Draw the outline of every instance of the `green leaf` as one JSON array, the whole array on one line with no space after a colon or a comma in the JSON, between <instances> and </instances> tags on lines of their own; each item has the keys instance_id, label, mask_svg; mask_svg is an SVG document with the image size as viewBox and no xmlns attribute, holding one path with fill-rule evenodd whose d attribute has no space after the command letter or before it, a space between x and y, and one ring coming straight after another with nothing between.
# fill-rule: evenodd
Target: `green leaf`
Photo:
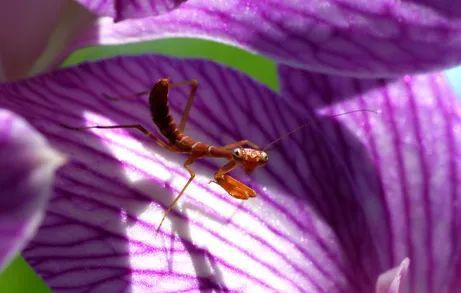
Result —
<instances>
[{"instance_id":1,"label":"green leaf","mask_svg":"<svg viewBox=\"0 0 461 293\"><path fill-rule=\"evenodd\" d=\"M21 256L18 255L0 275L0 292L10 293L11 292L18 293L22 292L33 293L47 293L51 292L51 291L46 284L34 271Z\"/></svg>"},{"instance_id":2,"label":"green leaf","mask_svg":"<svg viewBox=\"0 0 461 293\"><path fill-rule=\"evenodd\" d=\"M68 59L64 61L63 66L71 66L85 61L94 60L120 55L131 55L151 53L158 53L171 56L201 58L212 60L217 62L239 70L251 76L275 90L279 89L277 78L275 62L265 57L234 47L224 44L206 40L180 38L175 39L167 39L123 45L124 46L103 46L84 48L72 54Z\"/></svg>"}]
</instances>

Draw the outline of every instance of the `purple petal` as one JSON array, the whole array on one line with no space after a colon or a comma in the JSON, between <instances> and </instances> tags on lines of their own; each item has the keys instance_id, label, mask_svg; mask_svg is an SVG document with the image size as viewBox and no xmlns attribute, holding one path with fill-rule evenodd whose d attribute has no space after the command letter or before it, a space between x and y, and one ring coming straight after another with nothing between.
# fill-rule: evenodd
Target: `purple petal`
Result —
<instances>
[{"instance_id":1,"label":"purple petal","mask_svg":"<svg viewBox=\"0 0 461 293\"><path fill-rule=\"evenodd\" d=\"M64 128L61 124L76 126L80 125L140 123L154 130L145 99L113 101L103 95L118 96L136 92L151 86L155 80L167 76L177 81L193 78L200 80L200 86L187 129L188 134L202 141L221 145L246 138L263 145L299 122L298 113L271 91L243 75L212 63L198 60L186 61L161 57L144 56L114 59L62 71L23 82L0 86L1 105L18 111L46 135L49 140L73 160L59 174L55 185L56 195L51 202L45 222L37 236L22 254L53 290L62 291L171 291L223 290L255 292L280 291L290 292L311 291L359 291L361 287L373 288L374 284L364 285L361 279L356 280L348 258L344 257L340 242L330 228L310 207L299 173L292 170L293 158L286 153L273 153L274 164L255 171L255 177L248 178L237 172L235 176L254 187L259 195L255 200L243 202L230 197L218 186L209 183L213 173L226 162L203 159L194 164L197 176L180 201L177 210L168 217L157 236L155 230L165 209L186 182L188 174L182 166L186 157L162 150L140 133L128 130L107 130L75 131ZM186 89L175 89L171 94L171 104L176 116L184 107ZM272 116L285 108L282 122L273 128ZM300 147L295 151L303 158Z\"/></svg>"},{"instance_id":2,"label":"purple petal","mask_svg":"<svg viewBox=\"0 0 461 293\"><path fill-rule=\"evenodd\" d=\"M109 16L117 20L121 20L131 18L138 18L162 14L170 11L178 6L188 0L114 0L76 0L82 5L97 15L102 16Z\"/></svg>"},{"instance_id":3,"label":"purple petal","mask_svg":"<svg viewBox=\"0 0 461 293\"><path fill-rule=\"evenodd\" d=\"M44 138L33 129L21 118L11 112L0 108L0 168L1 172L0 185L0 271L25 245L35 233L42 219L46 204L49 199L55 171L63 162L62 156L48 146Z\"/></svg>"},{"instance_id":4,"label":"purple petal","mask_svg":"<svg viewBox=\"0 0 461 293\"><path fill-rule=\"evenodd\" d=\"M392 269L379 276L377 283L376 293L398 293L405 292L404 289L407 284L404 283L407 281L407 273L410 262L408 258L405 258L398 267Z\"/></svg>"},{"instance_id":5,"label":"purple petal","mask_svg":"<svg viewBox=\"0 0 461 293\"><path fill-rule=\"evenodd\" d=\"M51 1L35 1L19 0L17 1L3 1L0 5L0 81L19 79L43 70L52 62L56 55L87 26L93 19L86 11L70 1L55 0Z\"/></svg>"},{"instance_id":6,"label":"purple petal","mask_svg":"<svg viewBox=\"0 0 461 293\"><path fill-rule=\"evenodd\" d=\"M115 1L117 0L76 0L78 3L93 13L99 16L109 16L115 18L116 16L116 12Z\"/></svg>"},{"instance_id":7,"label":"purple petal","mask_svg":"<svg viewBox=\"0 0 461 293\"><path fill-rule=\"evenodd\" d=\"M320 113L324 116L359 109L375 109L379 114L363 112L344 115L331 120L330 125L322 122L318 130L318 136L329 142L329 148L336 150L336 156L312 157L308 169L327 164L335 164L347 170L348 182L318 196L318 203L314 203L323 213L333 229L349 245L344 248L355 256L359 271L357 275L367 274L372 281L379 274L399 265L401 259L408 258L411 262L408 274L409 292L458 292L461 288L458 280L461 273L460 223L461 169L461 108L444 75L440 74L405 77L401 80L358 80L307 73L283 67L280 72L283 96L299 109L311 113ZM325 181L324 176L334 177L325 183L326 188L338 181L341 175L335 169L316 173L317 180ZM309 145L316 145L319 139L304 140Z\"/></svg>"},{"instance_id":8,"label":"purple petal","mask_svg":"<svg viewBox=\"0 0 461 293\"><path fill-rule=\"evenodd\" d=\"M457 288L456 277L460 274L458 197L459 173L460 107L440 75L416 76L394 81L356 80L323 76L281 68L283 99L243 75L212 63L145 56L114 59L63 71L24 82L0 86L0 105L18 111L46 135L49 140L73 160L57 177L56 192L45 221L37 237L23 254L54 290L97 291L117 292L130 289L136 291L165 291L204 290L310 292L372 292L379 275L396 266L407 256L411 261L407 281L414 292L436 291ZM164 210L183 186L188 176L182 165L185 157L162 150L139 133L127 130L72 131L59 125L100 125L140 123L154 130L145 99L113 101L103 95L118 96L141 91L165 75L176 81L197 78L201 83L187 129L188 134L202 141L220 145L247 138L262 146L303 122L313 120L318 123L275 145L269 152L270 163L249 178L237 172L236 176L256 189L259 197L243 202L228 197L221 188L207 183L222 162L203 159L193 165L198 175L180 202L177 210L168 217L159 235L154 233ZM177 117L184 105L186 89L171 92L171 104ZM319 116L363 108L380 110L380 114L359 112L331 119Z\"/></svg>"},{"instance_id":9,"label":"purple petal","mask_svg":"<svg viewBox=\"0 0 461 293\"><path fill-rule=\"evenodd\" d=\"M375 1L353 0L307 1L292 0L288 1L207 1L200 0L185 2L176 10L158 17L151 17L114 23L110 20L102 21L73 45L71 49L98 44L117 44L170 37L197 37L228 43L264 54L290 65L324 73L339 73L357 76L393 76L405 73L433 70L457 64L461 61L461 3L447 0L434 2L381 0Z\"/></svg>"}]
</instances>

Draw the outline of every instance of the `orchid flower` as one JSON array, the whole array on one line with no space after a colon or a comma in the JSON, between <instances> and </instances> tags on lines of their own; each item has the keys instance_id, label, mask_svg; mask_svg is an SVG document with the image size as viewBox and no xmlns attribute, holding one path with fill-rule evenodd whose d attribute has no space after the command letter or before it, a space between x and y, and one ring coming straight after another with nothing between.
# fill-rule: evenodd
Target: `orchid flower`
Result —
<instances>
[{"instance_id":1,"label":"orchid flower","mask_svg":"<svg viewBox=\"0 0 461 293\"><path fill-rule=\"evenodd\" d=\"M277 93L241 73L208 61L170 58L152 55L116 58L82 65L19 82L0 85L0 106L21 115L57 149L68 157L69 162L58 171L45 219L36 236L22 254L54 291L134 292L225 291L266 292L456 292L461 286L457 277L461 268L459 227L460 109L456 94L443 73L397 76L404 73L440 68L458 62L457 5L448 10L444 5L393 2L331 1L307 6L294 1L276 5L269 1L258 4L248 1L217 1L205 6L202 1L188 1L158 16L147 17L142 13L105 11L114 18L139 17L114 23L105 19L74 43L74 48L94 44L107 44L184 34L218 39L267 54L282 63L277 67L281 90ZM303 123L310 122L304 129L279 142L269 151L270 163L249 177L237 172L236 176L254 188L259 196L254 200L241 202L227 196L219 186L209 184L210 176L222 162L203 160L193 165L199 174L157 235L155 229L165 208L184 185L189 174L181 167L185 157L162 150L140 133L120 129L108 130L73 131L61 125L83 126L139 123L154 131L145 98L110 100L105 96L120 97L144 90L155 80L167 76L176 82L193 78L201 81L198 95L186 132L197 139L219 145L246 138L263 146ZM173 89L169 102L177 117L183 108L188 89ZM360 76L396 76L392 79L359 79L349 76L337 76L332 73ZM377 113L359 112L333 117L337 114L358 109L374 109ZM434 56L420 50L425 46L436 52ZM373 21L376 15L381 16L379 30ZM330 18L333 25L324 24Z\"/></svg>"}]
</instances>

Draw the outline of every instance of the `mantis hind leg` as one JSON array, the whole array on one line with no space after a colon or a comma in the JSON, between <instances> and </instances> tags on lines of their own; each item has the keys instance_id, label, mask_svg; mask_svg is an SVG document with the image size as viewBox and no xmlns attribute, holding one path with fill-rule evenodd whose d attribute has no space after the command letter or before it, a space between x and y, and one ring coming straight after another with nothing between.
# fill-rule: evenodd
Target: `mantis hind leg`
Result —
<instances>
[{"instance_id":1,"label":"mantis hind leg","mask_svg":"<svg viewBox=\"0 0 461 293\"><path fill-rule=\"evenodd\" d=\"M103 126L99 125L91 126L75 127L62 124L60 125L64 127L73 130L78 130L101 129L116 129L120 128L129 129L135 129L141 132L145 135L151 139L158 145L163 148L167 149L174 152L178 152L178 150L173 146L164 141L157 137L143 126L139 124L114 125Z\"/></svg>"},{"instance_id":2,"label":"mantis hind leg","mask_svg":"<svg viewBox=\"0 0 461 293\"><path fill-rule=\"evenodd\" d=\"M112 100L116 101L122 99L131 99L136 98L147 94L150 92L150 88L149 90L146 90L135 93L130 95L118 96L111 96L103 93L102 95L106 98L110 100Z\"/></svg>"},{"instance_id":3,"label":"mantis hind leg","mask_svg":"<svg viewBox=\"0 0 461 293\"><path fill-rule=\"evenodd\" d=\"M158 232L165 219L170 212L174 207L185 191L189 185L193 180L195 177L195 173L190 166L195 160L197 158L192 156L185 161L184 166L188 171L190 175L190 177L180 192L169 206L165 212L156 230Z\"/></svg>"},{"instance_id":4,"label":"mantis hind leg","mask_svg":"<svg viewBox=\"0 0 461 293\"><path fill-rule=\"evenodd\" d=\"M169 83L169 88L171 89L176 87L187 86L191 87L185 107L178 127L181 132L184 132L185 127L187 122L192 105L196 96L197 89L199 84L197 80L188 80L181 82L173 83ZM111 100L127 99L131 98L135 98L149 93L150 89L135 93L130 95L120 96L116 97L107 95L108 94L103 94L104 97Z\"/></svg>"},{"instance_id":5,"label":"mantis hind leg","mask_svg":"<svg viewBox=\"0 0 461 293\"><path fill-rule=\"evenodd\" d=\"M185 81L176 83L171 83L169 87L170 88L178 87L183 86L189 86L191 87L185 107L178 127L181 132L184 132L185 127L187 122L192 105L196 96L196 94L198 87L198 81L196 80L187 80L189 81Z\"/></svg>"}]
</instances>

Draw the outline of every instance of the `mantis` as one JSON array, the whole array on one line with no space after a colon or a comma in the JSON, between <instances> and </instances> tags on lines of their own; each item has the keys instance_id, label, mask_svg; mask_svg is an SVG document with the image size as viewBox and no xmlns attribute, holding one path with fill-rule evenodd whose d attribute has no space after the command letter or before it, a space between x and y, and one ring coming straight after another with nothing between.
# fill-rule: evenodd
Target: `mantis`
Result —
<instances>
[{"instance_id":1,"label":"mantis","mask_svg":"<svg viewBox=\"0 0 461 293\"><path fill-rule=\"evenodd\" d=\"M174 207L194 178L196 174L191 165L198 159L204 157L224 158L227 162L214 173L214 182L221 186L228 194L237 199L245 200L256 196L256 192L252 188L227 174L241 165L246 173L250 173L260 166L265 165L268 161L268 154L257 145L248 140L242 140L222 146L216 146L200 142L185 134L184 131L194 99L195 99L198 86L198 81L194 80L190 80L178 83L173 83L167 78L162 78L154 84L150 90L137 93L133 96L140 96L149 93L149 107L151 116L154 123L163 137L158 137L141 124L110 125L104 126L100 125L84 127L76 127L64 126L67 128L76 130L99 129L110 129L121 128L138 130L151 139L159 146L169 151L187 154L188 156L183 165L190 175L188 180L182 189L165 211L163 216L157 228L158 232L168 214ZM190 90L185 108L180 121L178 126L170 112L168 102L168 94L170 89L181 86L190 86Z\"/></svg>"},{"instance_id":2,"label":"mantis","mask_svg":"<svg viewBox=\"0 0 461 293\"><path fill-rule=\"evenodd\" d=\"M242 140L222 146L217 146L200 142L185 134L185 128L198 87L198 81L192 80L176 83L171 82L168 78L162 78L154 84L150 90L137 93L133 96L149 95L149 107L151 116L154 123L163 137L158 137L140 124L111 125L105 126L100 125L84 127L76 127L64 126L67 128L76 130L125 128L138 130L151 139L159 146L169 151L189 155L183 165L190 175L188 180L182 189L165 211L163 216L156 230L158 231L167 216L174 207L194 178L196 174L191 165L198 159L205 157L224 158L227 162L214 173L214 181L233 197L243 201L256 196L256 192L245 184L227 174L241 165L248 175L257 168L266 164L269 159L268 154L257 145L249 140ZM187 102L178 126L169 110L168 99L169 90L180 86L190 86ZM265 149L310 124L310 122L305 122L266 145ZM331 117L362 111L378 113L372 110L360 109L333 115Z\"/></svg>"}]
</instances>

